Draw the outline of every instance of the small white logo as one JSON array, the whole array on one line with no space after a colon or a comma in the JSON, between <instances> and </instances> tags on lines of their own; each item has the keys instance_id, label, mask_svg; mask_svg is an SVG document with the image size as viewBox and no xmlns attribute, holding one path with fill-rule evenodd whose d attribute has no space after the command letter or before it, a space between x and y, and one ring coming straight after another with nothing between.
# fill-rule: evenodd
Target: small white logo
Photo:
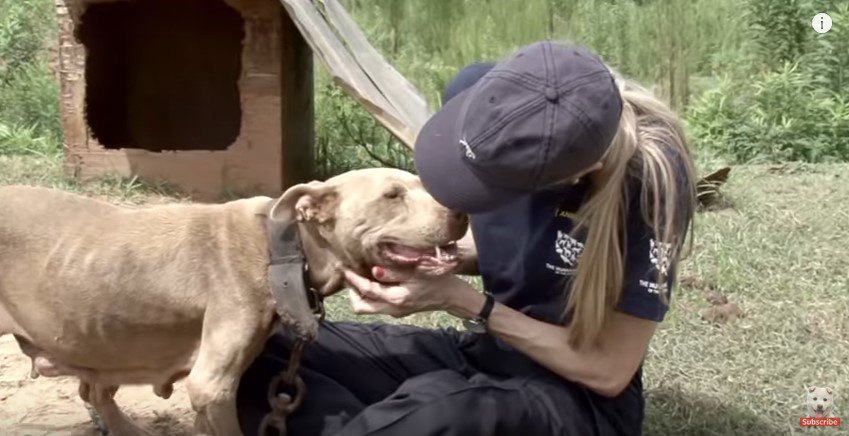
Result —
<instances>
[{"instance_id":1,"label":"small white logo","mask_svg":"<svg viewBox=\"0 0 849 436\"><path fill-rule=\"evenodd\" d=\"M555 245L556 252L562 260L570 269L575 267L585 245L575 239L567 233L558 230Z\"/></svg>"},{"instance_id":2,"label":"small white logo","mask_svg":"<svg viewBox=\"0 0 849 436\"><path fill-rule=\"evenodd\" d=\"M818 33L823 34L828 32L832 27L833 22L831 17L826 13L817 13L812 19L811 24L813 29Z\"/></svg>"},{"instance_id":3,"label":"small white logo","mask_svg":"<svg viewBox=\"0 0 849 436\"><path fill-rule=\"evenodd\" d=\"M460 139L459 143L464 147L465 151L465 156L470 159L475 159L476 157L475 153L473 152L465 138L461 139Z\"/></svg>"},{"instance_id":4,"label":"small white logo","mask_svg":"<svg viewBox=\"0 0 849 436\"><path fill-rule=\"evenodd\" d=\"M653 282L646 280L640 280L639 285L647 290L648 293L653 294L660 294L661 290L668 296L668 287L666 283L659 284L655 282Z\"/></svg>"},{"instance_id":5,"label":"small white logo","mask_svg":"<svg viewBox=\"0 0 849 436\"><path fill-rule=\"evenodd\" d=\"M650 243L650 253L649 251L650 261L660 273L662 275L666 276L668 271L672 246L670 243L666 243L658 242L651 238Z\"/></svg>"}]
</instances>

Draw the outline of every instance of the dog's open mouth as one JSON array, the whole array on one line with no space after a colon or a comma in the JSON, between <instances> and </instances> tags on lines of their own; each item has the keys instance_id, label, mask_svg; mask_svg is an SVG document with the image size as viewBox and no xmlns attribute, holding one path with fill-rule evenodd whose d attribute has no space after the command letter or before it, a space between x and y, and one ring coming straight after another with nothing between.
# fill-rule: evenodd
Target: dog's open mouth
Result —
<instances>
[{"instance_id":1,"label":"dog's open mouth","mask_svg":"<svg viewBox=\"0 0 849 436\"><path fill-rule=\"evenodd\" d=\"M384 242L379 244L380 253L384 259L394 264L401 266L412 266L424 263L444 264L446 265L456 263L458 259L456 241L453 241L448 244L426 248L419 248L392 242Z\"/></svg>"},{"instance_id":2,"label":"dog's open mouth","mask_svg":"<svg viewBox=\"0 0 849 436\"><path fill-rule=\"evenodd\" d=\"M426 248L412 246L393 241L385 241L378 244L378 249L380 260L372 268L380 267L380 274L371 268L372 279L387 284L397 284L410 279L415 276L424 276L437 277L450 273L456 269L460 263L460 257L456 241L441 245Z\"/></svg>"}]
</instances>

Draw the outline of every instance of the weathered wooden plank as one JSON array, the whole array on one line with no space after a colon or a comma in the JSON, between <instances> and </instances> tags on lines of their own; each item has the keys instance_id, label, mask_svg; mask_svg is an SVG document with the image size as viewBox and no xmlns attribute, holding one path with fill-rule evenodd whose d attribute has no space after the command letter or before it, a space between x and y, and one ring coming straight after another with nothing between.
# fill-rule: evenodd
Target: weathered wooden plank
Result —
<instances>
[{"instance_id":1,"label":"weathered wooden plank","mask_svg":"<svg viewBox=\"0 0 849 436\"><path fill-rule=\"evenodd\" d=\"M405 123L395 109L360 67L315 7L311 0L280 0L283 5L313 50L332 76L335 83L341 86L395 136L411 149L414 143L416 132L409 124Z\"/></svg>"},{"instance_id":2,"label":"weathered wooden plank","mask_svg":"<svg viewBox=\"0 0 849 436\"><path fill-rule=\"evenodd\" d=\"M400 141L411 150L414 146L416 136L418 132L412 129L392 114L386 112L380 107L374 105L373 101L363 96L358 89L354 88L350 83L338 80L334 80L336 84L344 89L348 93L370 113L385 127Z\"/></svg>"},{"instance_id":3,"label":"weathered wooden plank","mask_svg":"<svg viewBox=\"0 0 849 436\"><path fill-rule=\"evenodd\" d=\"M282 12L282 6L275 5L281 17L281 37L284 42L281 48L281 64L284 69L289 68L288 73L280 75L280 92L285 103L280 105L283 134L281 135L283 151L282 156L282 187L287 188L295 184L311 180L314 176L314 82L313 57L308 45L292 20Z\"/></svg>"},{"instance_id":4,"label":"weathered wooden plank","mask_svg":"<svg viewBox=\"0 0 849 436\"><path fill-rule=\"evenodd\" d=\"M324 5L327 18L342 40L350 49L351 54L375 85L397 111L403 121L416 131L424 125L430 116L431 112L426 101L414 86L390 64L385 59L368 41L365 35L337 0L318 0Z\"/></svg>"},{"instance_id":5,"label":"weathered wooden plank","mask_svg":"<svg viewBox=\"0 0 849 436\"><path fill-rule=\"evenodd\" d=\"M334 77L351 83L362 93L385 111L391 113L392 109L388 102L370 80L357 65L353 58L315 7L311 0L280 0L288 12L290 16L313 49Z\"/></svg>"}]
</instances>

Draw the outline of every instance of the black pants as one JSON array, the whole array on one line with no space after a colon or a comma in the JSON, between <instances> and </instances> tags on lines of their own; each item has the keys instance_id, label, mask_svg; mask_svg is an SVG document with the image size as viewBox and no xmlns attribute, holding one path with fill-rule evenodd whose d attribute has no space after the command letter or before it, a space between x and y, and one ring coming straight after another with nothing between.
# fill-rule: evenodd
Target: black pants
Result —
<instances>
[{"instance_id":1,"label":"black pants","mask_svg":"<svg viewBox=\"0 0 849 436\"><path fill-rule=\"evenodd\" d=\"M317 339L304 354L301 374L307 386L305 401L288 419L288 433L293 436L330 435L389 435L412 436L450 435L472 436L477 435L640 435L644 407L640 372L624 393L612 399L602 397L576 384L565 381L487 335L476 335L449 330L430 330L410 326L323 322ZM242 377L237 401L240 424L246 436L256 436L260 420L269 411L267 392L269 380L284 368L293 340L280 332L269 340L264 351Z\"/></svg>"}]
</instances>

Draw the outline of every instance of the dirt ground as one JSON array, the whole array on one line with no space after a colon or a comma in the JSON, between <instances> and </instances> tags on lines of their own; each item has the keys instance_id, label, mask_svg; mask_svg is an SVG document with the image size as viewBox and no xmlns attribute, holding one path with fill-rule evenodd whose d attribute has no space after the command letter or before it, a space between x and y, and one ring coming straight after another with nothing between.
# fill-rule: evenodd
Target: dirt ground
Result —
<instances>
[{"instance_id":1,"label":"dirt ground","mask_svg":"<svg viewBox=\"0 0 849 436\"><path fill-rule=\"evenodd\" d=\"M11 334L0 338L0 434L20 436L64 435L75 436L95 436L99 434L78 394L78 384L75 379L66 377L54 378L40 377L36 379L30 379L30 360L20 352L17 344ZM123 386L116 395L116 400L125 412L147 430L157 435L188 435L194 418L184 385L176 384L174 393L168 401L157 397L149 386Z\"/></svg>"}]
</instances>

